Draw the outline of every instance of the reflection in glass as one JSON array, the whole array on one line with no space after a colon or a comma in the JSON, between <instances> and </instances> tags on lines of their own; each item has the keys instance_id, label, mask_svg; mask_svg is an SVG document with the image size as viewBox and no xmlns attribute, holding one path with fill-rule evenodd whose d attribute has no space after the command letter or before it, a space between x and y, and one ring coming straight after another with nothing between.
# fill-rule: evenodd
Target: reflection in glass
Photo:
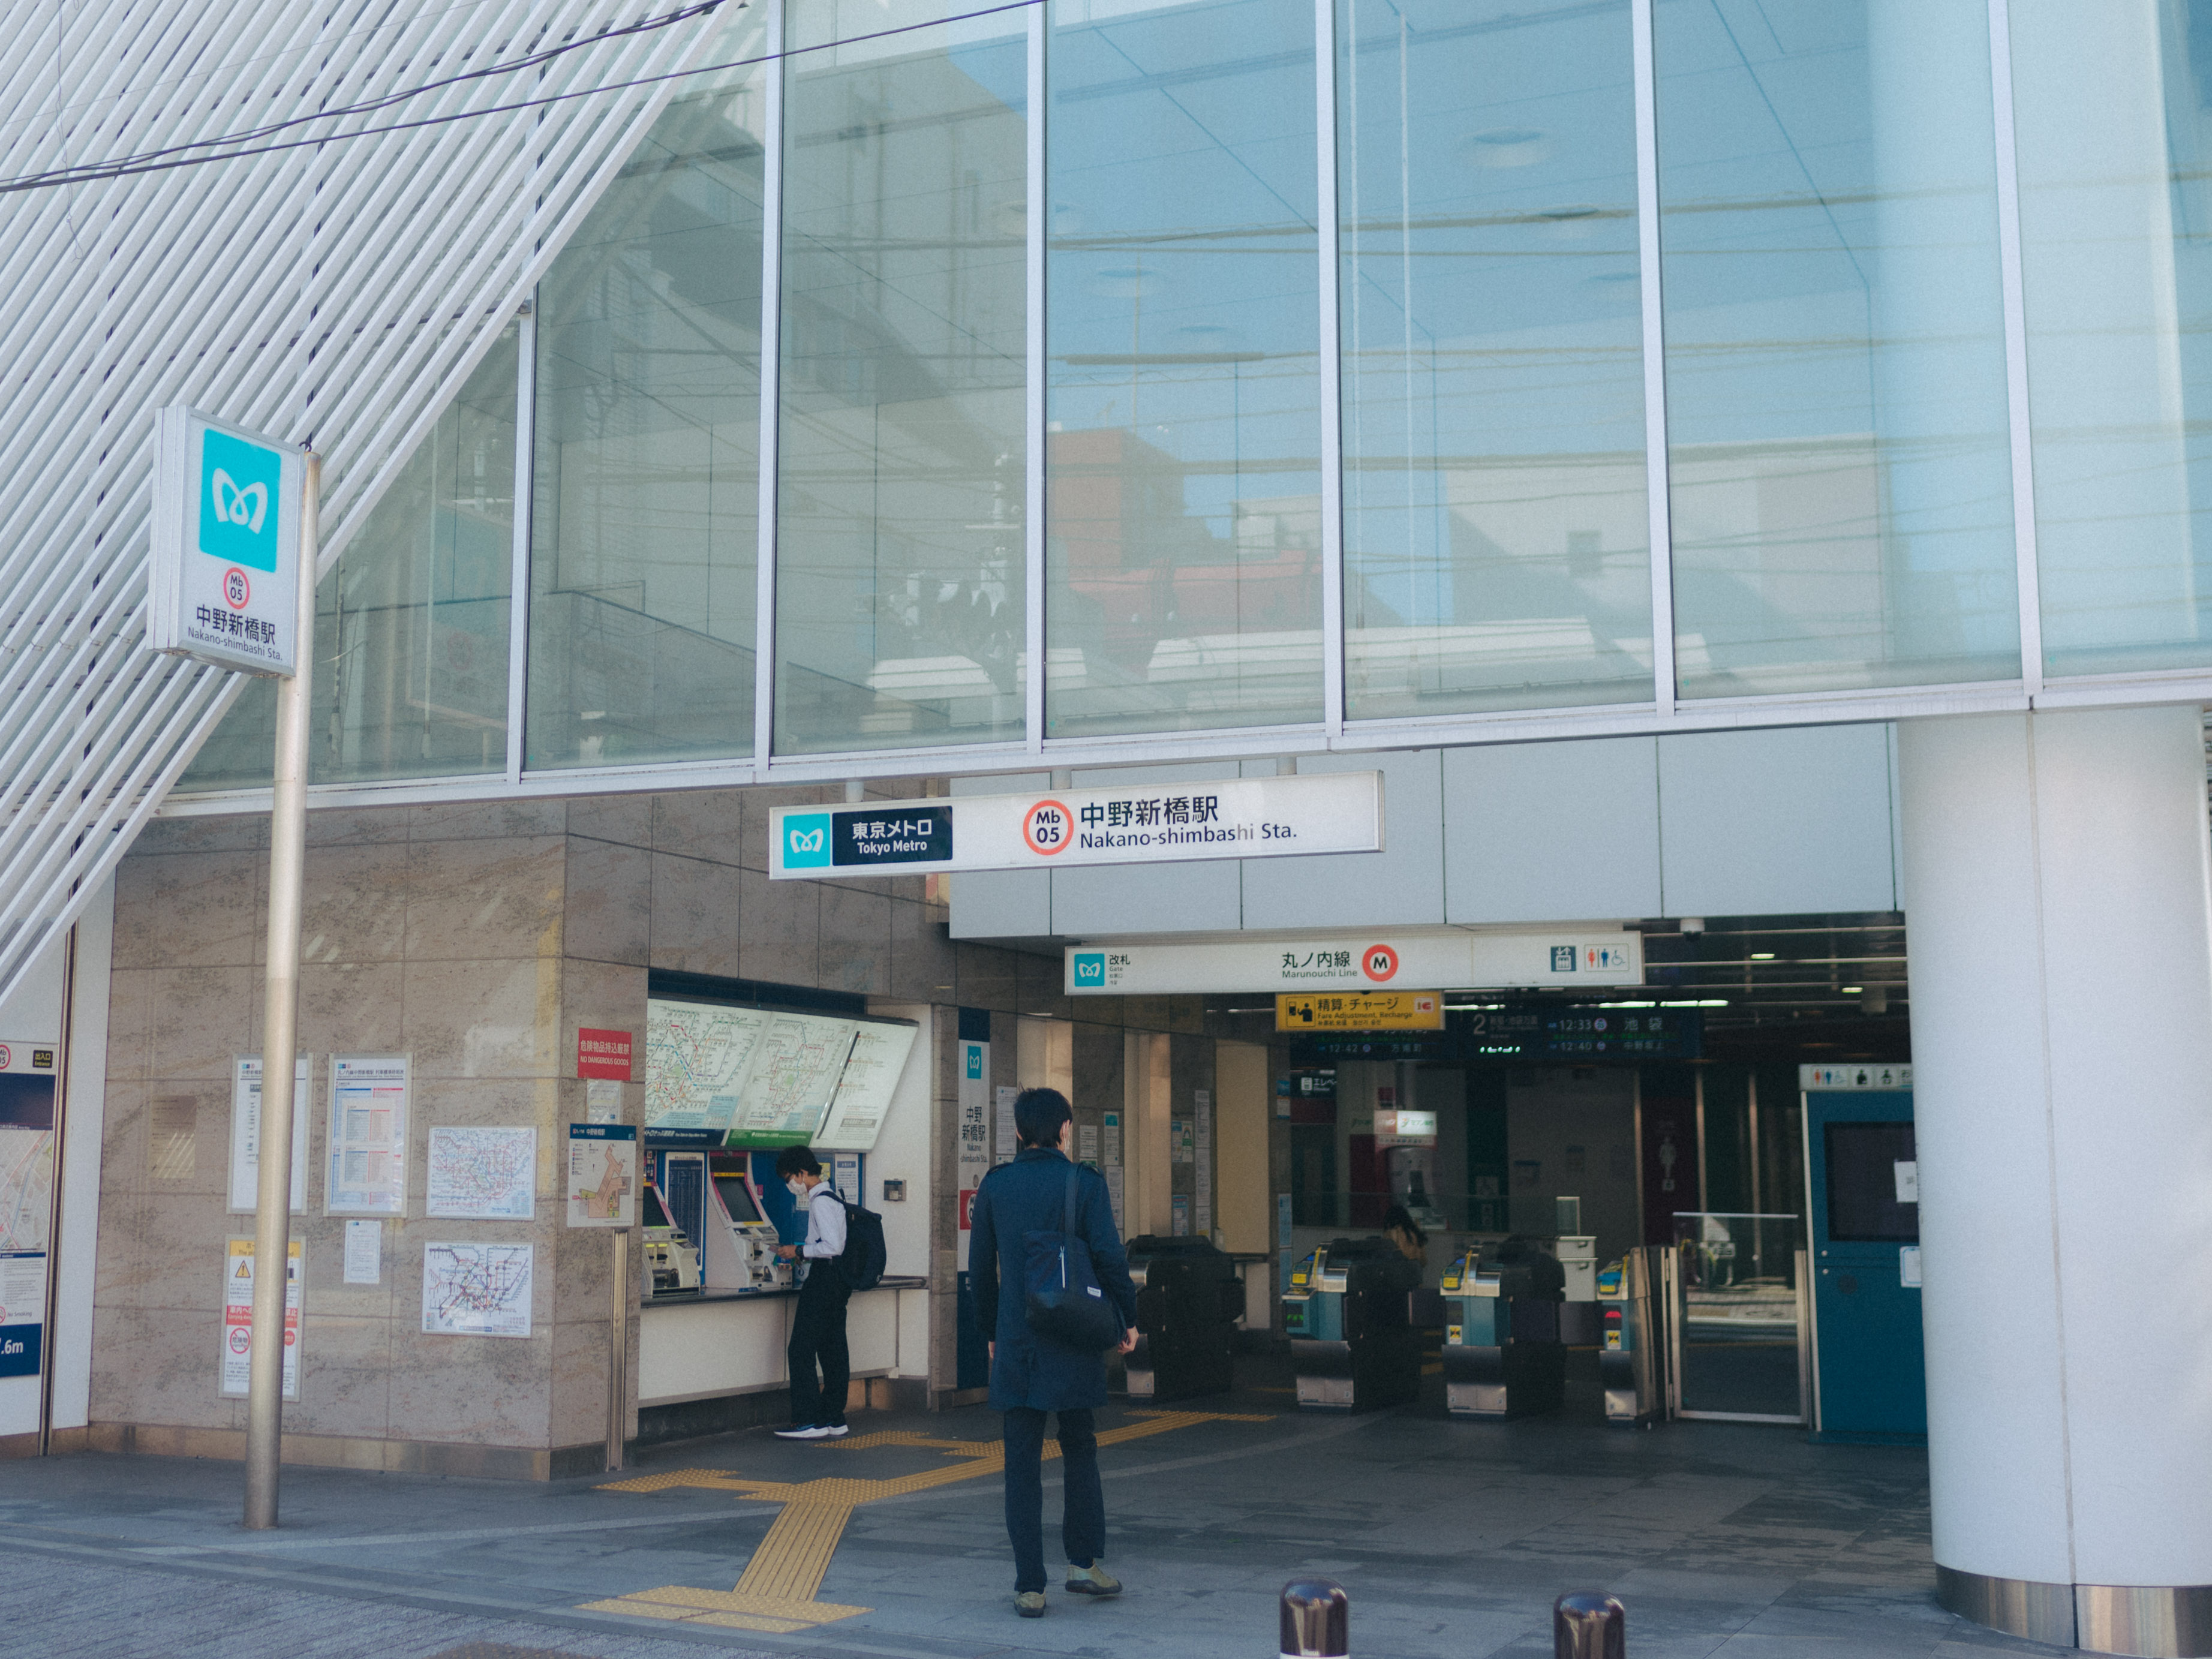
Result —
<instances>
[{"instance_id":1,"label":"reflection in glass","mask_svg":"<svg viewBox=\"0 0 2212 1659\"><path fill-rule=\"evenodd\" d=\"M310 744L311 781L337 782L501 772L506 761L518 340L510 325L318 586ZM272 773L276 681L254 680L195 759L180 788L265 786Z\"/></svg>"},{"instance_id":2,"label":"reflection in glass","mask_svg":"<svg viewBox=\"0 0 2212 1659\"><path fill-rule=\"evenodd\" d=\"M755 68L671 104L540 287L527 764L544 768L745 755L752 750L764 81ZM757 23L742 20L713 50L716 62L757 52Z\"/></svg>"},{"instance_id":3,"label":"reflection in glass","mask_svg":"<svg viewBox=\"0 0 2212 1659\"><path fill-rule=\"evenodd\" d=\"M1060 735L1314 721L1322 714L1314 23L1312 9L1272 0L1133 7L1115 0L1053 0L1049 41L1048 555L1049 573L1048 732Z\"/></svg>"},{"instance_id":4,"label":"reflection in glass","mask_svg":"<svg viewBox=\"0 0 2212 1659\"><path fill-rule=\"evenodd\" d=\"M777 592L777 746L784 751L838 750L1023 736L1025 211L1025 16L1017 12L826 50L808 49L940 16L953 8L936 0L791 0L786 117Z\"/></svg>"},{"instance_id":5,"label":"reflection in glass","mask_svg":"<svg viewBox=\"0 0 2212 1659\"><path fill-rule=\"evenodd\" d=\"M1670 1312L1679 1331L1680 1413L1802 1421L1799 1253L1803 1226L1796 1214L1678 1212L1674 1215L1680 1301Z\"/></svg>"},{"instance_id":6,"label":"reflection in glass","mask_svg":"<svg viewBox=\"0 0 2212 1659\"><path fill-rule=\"evenodd\" d=\"M2199 666L2212 662L2212 11L2178 0L2100 14L2091 28L2078 7L2040 0L2012 0L2012 28L2040 594L2046 672L2087 673Z\"/></svg>"},{"instance_id":7,"label":"reflection in glass","mask_svg":"<svg viewBox=\"0 0 2212 1659\"><path fill-rule=\"evenodd\" d=\"M1638 701L1652 696L1649 561L1629 8L1569 0L1338 0L1348 713L1362 717Z\"/></svg>"},{"instance_id":8,"label":"reflection in glass","mask_svg":"<svg viewBox=\"0 0 2212 1659\"><path fill-rule=\"evenodd\" d=\"M1686 696L1711 696L2011 678L2019 672L2016 590L1992 154L1987 9L1979 0L1680 0L1656 9L1663 277L1679 683Z\"/></svg>"}]
</instances>

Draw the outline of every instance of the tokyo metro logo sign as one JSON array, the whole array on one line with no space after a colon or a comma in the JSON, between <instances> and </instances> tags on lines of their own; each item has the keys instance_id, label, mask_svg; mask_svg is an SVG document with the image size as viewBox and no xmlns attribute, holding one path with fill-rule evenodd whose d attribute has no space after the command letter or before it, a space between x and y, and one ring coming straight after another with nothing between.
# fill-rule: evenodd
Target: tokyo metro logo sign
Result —
<instances>
[{"instance_id":1,"label":"tokyo metro logo sign","mask_svg":"<svg viewBox=\"0 0 2212 1659\"><path fill-rule=\"evenodd\" d=\"M273 509L282 482L283 456L277 452L211 428L204 434L202 447L202 510L199 520L199 550L213 557L264 572L275 572L277 563L277 536Z\"/></svg>"}]
</instances>

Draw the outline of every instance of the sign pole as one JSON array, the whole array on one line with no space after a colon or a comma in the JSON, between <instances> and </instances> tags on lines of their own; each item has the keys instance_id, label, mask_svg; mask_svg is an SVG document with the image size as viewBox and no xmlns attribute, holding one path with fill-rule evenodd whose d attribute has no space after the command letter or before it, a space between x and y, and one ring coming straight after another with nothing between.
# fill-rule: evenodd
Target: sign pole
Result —
<instances>
[{"instance_id":1,"label":"sign pole","mask_svg":"<svg viewBox=\"0 0 2212 1659\"><path fill-rule=\"evenodd\" d=\"M309 727L317 558L320 457L308 450L305 454L295 599L296 669L279 684L272 802L254 1270L248 1397L245 1526L251 1530L276 1526L289 1250L289 1229Z\"/></svg>"}]
</instances>

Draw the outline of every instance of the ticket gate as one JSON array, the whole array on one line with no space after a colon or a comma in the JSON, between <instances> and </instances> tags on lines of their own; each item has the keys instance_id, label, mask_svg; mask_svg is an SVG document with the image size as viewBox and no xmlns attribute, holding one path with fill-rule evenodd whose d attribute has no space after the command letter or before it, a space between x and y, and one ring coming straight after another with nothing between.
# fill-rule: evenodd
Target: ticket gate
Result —
<instances>
[{"instance_id":1,"label":"ticket gate","mask_svg":"<svg viewBox=\"0 0 2212 1659\"><path fill-rule=\"evenodd\" d=\"M1281 1305L1295 1368L1297 1401L1302 1408L1358 1412L1413 1401L1419 1394L1422 1360L1421 1334L1409 1318L1409 1297L1419 1286L1420 1268L1386 1239L1337 1239L1311 1253L1295 1268Z\"/></svg>"},{"instance_id":2,"label":"ticket gate","mask_svg":"<svg viewBox=\"0 0 2212 1659\"><path fill-rule=\"evenodd\" d=\"M1127 1393L1133 1400L1170 1401L1224 1392L1232 1388L1232 1334L1244 1306L1244 1291L1232 1258L1203 1237L1144 1236L1128 1241L1128 1267L1137 1291L1137 1345L1125 1360Z\"/></svg>"},{"instance_id":3,"label":"ticket gate","mask_svg":"<svg viewBox=\"0 0 2212 1659\"><path fill-rule=\"evenodd\" d=\"M1665 1416L1664 1345L1659 1325L1660 1300L1654 1295L1655 1274L1649 1251L1638 1248L1601 1270L1596 1278L1595 1296L1600 1316L1599 1370L1606 1421L1622 1426L1646 1426Z\"/></svg>"},{"instance_id":4,"label":"ticket gate","mask_svg":"<svg viewBox=\"0 0 2212 1659\"><path fill-rule=\"evenodd\" d=\"M1496 1419L1555 1409L1563 1399L1565 1351L1560 1340L1559 1319L1565 1277L1559 1260L1525 1240L1516 1238L1470 1248L1451 1265L1440 1283L1448 1316L1443 1358L1447 1407L1454 1415Z\"/></svg>"}]
</instances>

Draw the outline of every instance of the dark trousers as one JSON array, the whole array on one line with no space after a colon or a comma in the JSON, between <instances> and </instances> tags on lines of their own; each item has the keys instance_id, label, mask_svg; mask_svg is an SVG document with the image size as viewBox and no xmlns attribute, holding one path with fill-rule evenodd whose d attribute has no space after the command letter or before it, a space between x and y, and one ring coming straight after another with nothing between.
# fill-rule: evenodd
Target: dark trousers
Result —
<instances>
[{"instance_id":1,"label":"dark trousers","mask_svg":"<svg viewBox=\"0 0 2212 1659\"><path fill-rule=\"evenodd\" d=\"M1046 1412L1017 1407L1004 1413L1005 1502L1006 1524L1017 1565L1016 1592L1042 1591L1047 1584L1042 1550L1042 1498L1041 1467ZM1105 1522L1092 1410L1059 1411L1056 1431L1064 1468L1062 1543L1069 1563L1079 1567L1091 1565L1104 1552Z\"/></svg>"},{"instance_id":2,"label":"dark trousers","mask_svg":"<svg viewBox=\"0 0 2212 1659\"><path fill-rule=\"evenodd\" d=\"M850 1364L846 1328L847 1306L850 1292L835 1261L810 1261L807 1278L799 1291L787 1352L793 1425L836 1426L845 1425Z\"/></svg>"}]
</instances>

